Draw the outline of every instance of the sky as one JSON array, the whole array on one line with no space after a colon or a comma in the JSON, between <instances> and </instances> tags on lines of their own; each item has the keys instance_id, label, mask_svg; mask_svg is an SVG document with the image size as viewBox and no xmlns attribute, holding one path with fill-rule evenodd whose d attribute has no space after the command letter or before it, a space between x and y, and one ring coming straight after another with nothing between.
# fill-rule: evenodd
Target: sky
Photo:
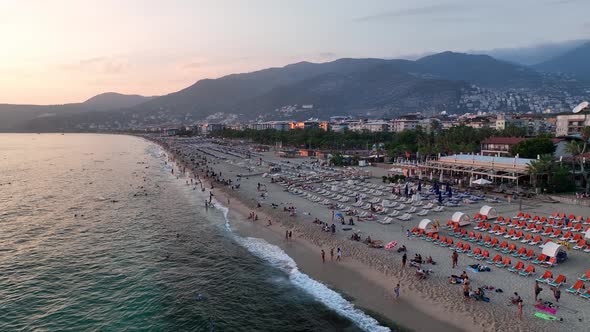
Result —
<instances>
[{"instance_id":1,"label":"sky","mask_svg":"<svg viewBox=\"0 0 590 332\"><path fill-rule=\"evenodd\" d=\"M37 104L58 104L83 101L97 94L111 91L130 94L161 95L180 90L203 78L216 78L230 73L245 72L302 61L324 62L343 57L376 57L385 58L408 57L447 50L462 51L518 47L590 37L590 0L344 0L36 0L0 0L0 103Z\"/></svg>"}]
</instances>

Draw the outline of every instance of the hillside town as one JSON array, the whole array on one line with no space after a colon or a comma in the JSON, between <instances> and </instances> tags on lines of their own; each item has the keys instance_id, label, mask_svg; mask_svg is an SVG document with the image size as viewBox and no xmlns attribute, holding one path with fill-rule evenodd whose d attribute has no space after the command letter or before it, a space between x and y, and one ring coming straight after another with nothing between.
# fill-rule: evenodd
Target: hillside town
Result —
<instances>
[{"instance_id":1,"label":"hillside town","mask_svg":"<svg viewBox=\"0 0 590 332\"><path fill-rule=\"evenodd\" d=\"M558 137L578 135L584 126L590 126L590 115L586 112L575 114L568 113L564 114L543 113L545 114L493 113L479 112L474 114L468 113L459 116L442 114L434 117L427 117L420 113L409 114L392 119L354 119L349 116L334 116L327 120L322 120L315 118L311 118L305 121L271 121L243 123L202 122L191 126L182 126L171 128L154 127L146 131L164 131L169 135L174 135L182 130L191 131L196 134L205 135L225 129L238 130L265 130L270 129L280 131L286 131L300 129L321 129L326 131L341 132L348 130L354 132L389 132L398 133L419 128L427 132L443 130L458 126L465 126L477 129L485 128L499 130L504 130L511 127L515 127L523 130L524 136L552 135Z\"/></svg>"}]
</instances>

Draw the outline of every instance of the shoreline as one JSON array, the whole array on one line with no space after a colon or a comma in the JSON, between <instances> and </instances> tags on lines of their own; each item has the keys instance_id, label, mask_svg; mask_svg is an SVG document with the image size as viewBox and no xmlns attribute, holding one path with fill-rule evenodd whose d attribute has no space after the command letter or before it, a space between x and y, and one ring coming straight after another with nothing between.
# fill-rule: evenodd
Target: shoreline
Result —
<instances>
[{"instance_id":1,"label":"shoreline","mask_svg":"<svg viewBox=\"0 0 590 332\"><path fill-rule=\"evenodd\" d=\"M295 223L275 223L270 227L263 226L262 221L268 219L279 220L277 215L273 215L272 211L261 210L243 198L236 192L228 192L227 188L217 186L212 190L219 201L229 209L228 217L234 222L235 230L240 235L260 238L270 243L278 246L291 256L300 268L302 272L336 290L347 297L353 297L352 302L363 309L367 309L391 321L403 330L409 330L422 331L436 329L443 332L462 331L475 331L480 329L466 321L458 322L439 310L427 300L422 299L410 290L402 290L399 299L394 300L393 295L394 279L360 262L356 258L350 257L339 263L337 275L321 269L325 265L321 263L319 253L321 245L308 237L296 227ZM190 169L189 165L182 162L174 152L157 141L147 137L141 137L159 146L170 156L173 156L177 164ZM259 223L247 221L248 211L256 210L261 216ZM284 230L290 230L294 233L293 239L285 244L284 237ZM194 176L203 176L202 172L195 172ZM298 248L293 248L293 242L298 243ZM370 288L371 292L367 295L366 288ZM230 197L230 205L225 204ZM358 277L364 279L360 283ZM408 275L412 271L408 269Z\"/></svg>"},{"instance_id":2,"label":"shoreline","mask_svg":"<svg viewBox=\"0 0 590 332\"><path fill-rule=\"evenodd\" d=\"M400 269L400 256L384 250L371 249L361 243L347 240L319 231L317 226L301 217L290 217L281 210L271 208L265 203L261 208L257 208L257 193L247 192L243 190L231 190L226 186L216 184L213 190L216 199L228 207L235 230L242 235L260 238L281 248L296 261L302 272L353 299L355 305L380 315L404 328L408 327L418 331L435 329L445 331L493 331L500 330L509 331L552 330L557 326L542 326L535 320L516 321L515 312L500 300L492 304L465 303L460 296L460 288L448 285L447 279L442 275L431 277L424 281L417 281L411 268ZM333 247L342 247L344 254L342 263L330 263L322 264L319 254L321 247L326 250L327 261L329 250ZM191 171L190 163L183 162L172 149L149 137L142 137L159 146L179 165ZM401 297L394 304L393 287L398 280L401 284ZM215 170L221 170L224 164L231 168L232 164L222 160L211 160L209 166L216 165ZM261 216L258 222L247 221L246 216L250 211L254 211ZM284 241L285 229L293 231L295 240ZM267 218L273 220L272 227L265 227ZM326 272L325 265L337 265L331 270ZM200 178L204 181L211 183L212 179ZM226 205L227 198L231 199L231 204ZM239 173L247 179L249 174ZM204 175L195 170L197 176ZM212 153L204 152L209 158ZM413 241L417 246L422 242ZM253 173L249 177L257 177Z\"/></svg>"}]
</instances>

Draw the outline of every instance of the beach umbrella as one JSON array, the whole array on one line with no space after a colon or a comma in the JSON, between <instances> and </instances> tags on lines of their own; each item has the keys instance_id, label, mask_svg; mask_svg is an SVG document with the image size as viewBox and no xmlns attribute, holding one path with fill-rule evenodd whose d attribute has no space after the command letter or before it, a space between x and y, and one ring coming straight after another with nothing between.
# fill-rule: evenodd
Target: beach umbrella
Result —
<instances>
[{"instance_id":1,"label":"beach umbrella","mask_svg":"<svg viewBox=\"0 0 590 332\"><path fill-rule=\"evenodd\" d=\"M438 195L438 200L441 205L443 201L441 192L439 190Z\"/></svg>"},{"instance_id":2,"label":"beach umbrella","mask_svg":"<svg viewBox=\"0 0 590 332\"><path fill-rule=\"evenodd\" d=\"M418 182L417 191L420 192L421 192L422 187L421 182L421 181Z\"/></svg>"},{"instance_id":3,"label":"beach umbrella","mask_svg":"<svg viewBox=\"0 0 590 332\"><path fill-rule=\"evenodd\" d=\"M341 212L338 212L334 214L336 215L334 216L339 217L343 217L343 216Z\"/></svg>"},{"instance_id":4,"label":"beach umbrella","mask_svg":"<svg viewBox=\"0 0 590 332\"><path fill-rule=\"evenodd\" d=\"M491 181L481 178L472 182L475 184L480 185L487 185L492 183Z\"/></svg>"}]
</instances>

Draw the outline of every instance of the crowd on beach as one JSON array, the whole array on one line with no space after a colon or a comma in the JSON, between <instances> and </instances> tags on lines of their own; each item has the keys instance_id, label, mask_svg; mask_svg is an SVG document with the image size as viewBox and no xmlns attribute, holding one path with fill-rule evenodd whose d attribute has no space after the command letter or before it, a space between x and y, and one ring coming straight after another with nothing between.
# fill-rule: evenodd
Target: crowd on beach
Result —
<instances>
[{"instance_id":1,"label":"crowd on beach","mask_svg":"<svg viewBox=\"0 0 590 332\"><path fill-rule=\"evenodd\" d=\"M339 235L346 228L364 220L360 218L353 219L353 214L344 213L339 215L335 213L335 206L327 206L331 211L331 217L324 219L315 214L311 217L309 212L304 212L299 215L297 211L306 209L293 202L272 202L273 191L267 188L267 184L258 182L256 188L258 198L247 220L253 221L266 220L266 226L272 226L275 220L285 228L285 241L292 241L294 234L319 246L321 261L325 264L327 254L330 254L329 261L341 261L344 253L388 275L397 276L392 285L392 296L395 300L400 297L402 285L417 287L413 283L422 282L437 270L437 264L423 248L412 248L409 235L408 242L392 248L401 256L401 270L398 264L394 264L389 250L373 251L369 248L383 247L378 240L371 238L370 234L352 231L350 235L344 238L354 241L343 242ZM239 175L229 175L215 165L226 162L223 158L201 147L197 148L170 140L159 140L158 143L165 147L170 155L170 161L182 165L178 171L182 174L189 174L190 179L187 183L204 192L210 188L208 204L212 203L214 189L231 190L238 190L242 180L248 178L250 172ZM475 301L489 302L486 292L503 293L500 288L484 285L476 286L466 271L456 274L448 275L448 284L461 285L457 293L458 297L463 296L465 304ZM525 301L519 296L518 302L510 299L509 303L515 305L518 317L522 319L522 308ZM453 270L459 267L459 258L455 250L450 255L450 265ZM534 305L552 307L552 303L538 298L536 288ZM490 269L482 263L470 266L462 264L482 273ZM559 303L560 290L551 288L556 303ZM405 271L411 267L415 282L408 279ZM276 183L280 178L272 177L267 183ZM376 213L379 207L371 205L371 212ZM408 254L411 250L414 257L408 261ZM293 186L297 181L288 179ZM299 222L307 217L309 222ZM410 188L407 195L412 195ZM248 171L255 169L253 165ZM308 189L313 187L307 183ZM358 246L362 244L369 246Z\"/></svg>"}]
</instances>

